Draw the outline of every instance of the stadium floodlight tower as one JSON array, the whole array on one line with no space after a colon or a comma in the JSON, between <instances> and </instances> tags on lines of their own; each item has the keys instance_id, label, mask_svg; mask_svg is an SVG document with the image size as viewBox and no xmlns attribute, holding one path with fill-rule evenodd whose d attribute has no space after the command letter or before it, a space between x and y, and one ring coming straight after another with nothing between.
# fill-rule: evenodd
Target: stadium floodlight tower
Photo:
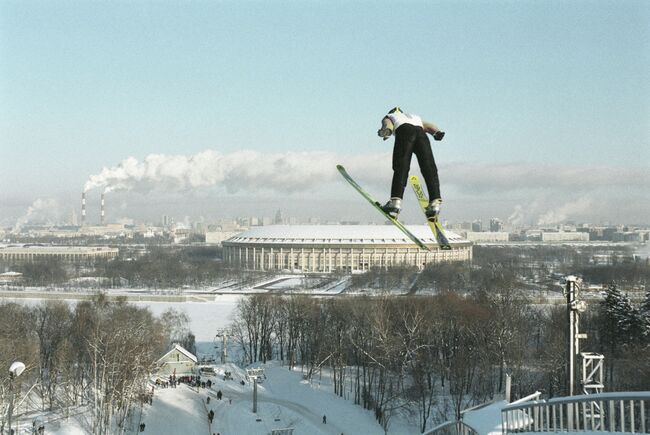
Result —
<instances>
[{"instance_id":1,"label":"stadium floodlight tower","mask_svg":"<svg viewBox=\"0 0 650 435\"><path fill-rule=\"evenodd\" d=\"M10 388L8 413L7 417L8 427L8 434L12 434L12 428L11 430L12 422L13 406L14 398L13 385L14 379L21 375L25 369L25 364L19 361L14 361L11 365L9 369L9 374L10 382L9 384Z\"/></svg>"}]
</instances>

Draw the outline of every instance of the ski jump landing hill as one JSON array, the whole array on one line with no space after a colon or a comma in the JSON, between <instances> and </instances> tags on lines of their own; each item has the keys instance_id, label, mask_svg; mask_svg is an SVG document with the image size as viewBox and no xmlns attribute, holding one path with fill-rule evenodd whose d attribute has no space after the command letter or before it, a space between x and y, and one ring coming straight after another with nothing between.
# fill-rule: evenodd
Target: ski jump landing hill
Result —
<instances>
[{"instance_id":1,"label":"ski jump landing hill","mask_svg":"<svg viewBox=\"0 0 650 435\"><path fill-rule=\"evenodd\" d=\"M275 225L254 228L222 242L224 259L229 264L250 270L269 270L325 273L336 272L348 273L365 271L373 267L413 266L422 267L427 264L454 261L470 261L472 257L472 243L452 232L446 232L452 249L441 251L428 225L420 225L406 226L410 231L430 248L428 252L419 248L393 225Z\"/></svg>"}]
</instances>

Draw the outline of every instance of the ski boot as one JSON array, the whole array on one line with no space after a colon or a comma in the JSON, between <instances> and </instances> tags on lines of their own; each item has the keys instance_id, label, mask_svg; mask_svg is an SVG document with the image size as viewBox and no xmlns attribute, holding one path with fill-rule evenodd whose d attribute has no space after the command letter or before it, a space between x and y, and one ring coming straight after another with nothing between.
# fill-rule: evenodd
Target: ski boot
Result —
<instances>
[{"instance_id":1,"label":"ski boot","mask_svg":"<svg viewBox=\"0 0 650 435\"><path fill-rule=\"evenodd\" d=\"M401 204L402 198L391 198L386 204L380 207L384 212L393 218L396 219L401 210Z\"/></svg>"},{"instance_id":2,"label":"ski boot","mask_svg":"<svg viewBox=\"0 0 650 435\"><path fill-rule=\"evenodd\" d=\"M445 135L445 132L441 131L437 131L433 136L434 140L437 141L441 141Z\"/></svg>"},{"instance_id":3,"label":"ski boot","mask_svg":"<svg viewBox=\"0 0 650 435\"><path fill-rule=\"evenodd\" d=\"M442 200L438 198L430 202L428 206L426 207L425 212L427 219L432 222L436 220L439 215L440 211L440 207Z\"/></svg>"}]
</instances>

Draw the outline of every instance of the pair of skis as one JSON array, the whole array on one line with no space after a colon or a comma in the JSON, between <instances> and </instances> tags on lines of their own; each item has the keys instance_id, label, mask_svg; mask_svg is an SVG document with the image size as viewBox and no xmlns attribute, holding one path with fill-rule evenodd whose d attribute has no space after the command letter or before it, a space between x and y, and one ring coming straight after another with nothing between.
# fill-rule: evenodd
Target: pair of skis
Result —
<instances>
[{"instance_id":1,"label":"pair of skis","mask_svg":"<svg viewBox=\"0 0 650 435\"><path fill-rule=\"evenodd\" d=\"M347 172L343 166L337 164L337 169L348 182L376 209L387 219L399 229L419 247L424 250L431 250L423 242L409 231L401 222L384 212L381 208L381 204L377 201L358 184ZM426 220L433 233L438 243L440 249L447 250L451 249L450 245L437 216L433 221ZM428 202L419 181L418 177L414 175L408 178L413 188L422 211L425 212Z\"/></svg>"}]
</instances>

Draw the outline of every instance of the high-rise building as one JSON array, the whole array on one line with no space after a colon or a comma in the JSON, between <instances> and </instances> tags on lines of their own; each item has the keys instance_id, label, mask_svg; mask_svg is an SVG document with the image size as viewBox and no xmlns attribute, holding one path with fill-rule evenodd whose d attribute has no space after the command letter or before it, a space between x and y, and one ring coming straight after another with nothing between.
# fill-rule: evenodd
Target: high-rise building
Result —
<instances>
[{"instance_id":1,"label":"high-rise building","mask_svg":"<svg viewBox=\"0 0 650 435\"><path fill-rule=\"evenodd\" d=\"M500 232L502 228L502 222L497 218L492 218L490 221L490 232Z\"/></svg>"},{"instance_id":2,"label":"high-rise building","mask_svg":"<svg viewBox=\"0 0 650 435\"><path fill-rule=\"evenodd\" d=\"M78 226L78 219L76 211L73 209L71 213L71 225L76 226Z\"/></svg>"},{"instance_id":3,"label":"high-rise building","mask_svg":"<svg viewBox=\"0 0 650 435\"><path fill-rule=\"evenodd\" d=\"M283 223L283 219L280 208L278 209L275 215L275 217L273 223L277 225L277 224L281 224Z\"/></svg>"},{"instance_id":4,"label":"high-rise building","mask_svg":"<svg viewBox=\"0 0 650 435\"><path fill-rule=\"evenodd\" d=\"M480 220L475 220L474 222L473 220L471 227L473 232L481 232L482 230L482 221Z\"/></svg>"}]
</instances>

